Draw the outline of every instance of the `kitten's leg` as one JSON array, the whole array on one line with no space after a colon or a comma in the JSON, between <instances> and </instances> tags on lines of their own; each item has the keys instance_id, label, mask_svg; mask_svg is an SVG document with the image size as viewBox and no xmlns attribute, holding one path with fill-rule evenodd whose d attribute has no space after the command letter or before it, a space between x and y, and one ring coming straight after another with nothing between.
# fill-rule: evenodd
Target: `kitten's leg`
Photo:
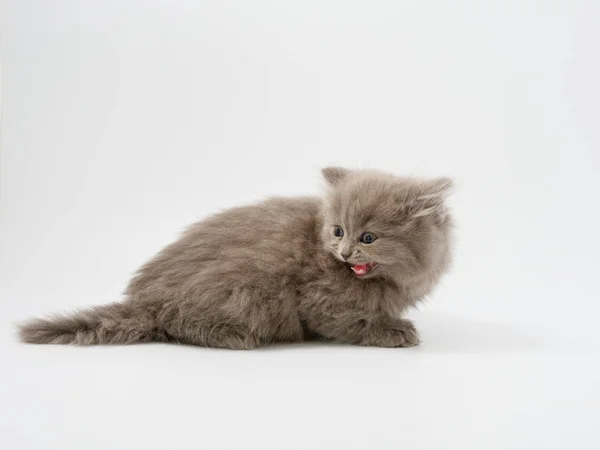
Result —
<instances>
[{"instance_id":1,"label":"kitten's leg","mask_svg":"<svg viewBox=\"0 0 600 450\"><path fill-rule=\"evenodd\" d=\"M268 282L266 286L256 285L251 288L235 288L230 291L218 289L203 297L169 303L164 306L158 316L158 326L173 340L194 345L235 349L252 349L276 342L302 341L303 331L295 304L295 286L289 287L278 285L275 291Z\"/></svg>"},{"instance_id":2,"label":"kitten's leg","mask_svg":"<svg viewBox=\"0 0 600 450\"><path fill-rule=\"evenodd\" d=\"M418 333L413 323L409 320L392 318L383 314L367 314L351 313L336 315L314 313L308 318L307 323L310 329L328 338L366 346L391 347L409 347L417 345L419 341Z\"/></svg>"},{"instance_id":3,"label":"kitten's leg","mask_svg":"<svg viewBox=\"0 0 600 450\"><path fill-rule=\"evenodd\" d=\"M241 324L203 317L204 318L187 318L182 321L172 322L165 327L165 331L170 338L178 342L194 345L219 348L226 348L238 350L247 350L259 347L261 343L258 337L248 329L248 327Z\"/></svg>"},{"instance_id":4,"label":"kitten's leg","mask_svg":"<svg viewBox=\"0 0 600 450\"><path fill-rule=\"evenodd\" d=\"M209 347L224 348L239 350L246 350L258 348L262 345L258 337L249 330L247 326L228 323L220 323L210 327L204 338L204 345Z\"/></svg>"}]
</instances>

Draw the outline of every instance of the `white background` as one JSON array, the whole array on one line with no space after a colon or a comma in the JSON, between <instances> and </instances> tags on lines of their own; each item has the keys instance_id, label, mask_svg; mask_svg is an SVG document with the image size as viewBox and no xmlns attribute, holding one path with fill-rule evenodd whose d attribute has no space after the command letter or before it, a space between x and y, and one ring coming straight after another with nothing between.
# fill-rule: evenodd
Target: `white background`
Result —
<instances>
[{"instance_id":1,"label":"white background","mask_svg":"<svg viewBox=\"0 0 600 450\"><path fill-rule=\"evenodd\" d=\"M534 1L316 1L2 0L0 10L2 74L2 128L0 230L0 449L249 449L430 449L600 449L600 364L598 260L600 249L600 3L594 0ZM14 337L14 322L33 315L116 301L136 267L176 237L184 226L220 209L270 196L320 193L319 167L329 164L387 169L398 174L451 175L459 186L452 200L458 225L455 269L413 317L421 330L423 343L415 349L375 349L326 344L276 346L248 353L159 344L85 348L22 345Z\"/></svg>"}]
</instances>

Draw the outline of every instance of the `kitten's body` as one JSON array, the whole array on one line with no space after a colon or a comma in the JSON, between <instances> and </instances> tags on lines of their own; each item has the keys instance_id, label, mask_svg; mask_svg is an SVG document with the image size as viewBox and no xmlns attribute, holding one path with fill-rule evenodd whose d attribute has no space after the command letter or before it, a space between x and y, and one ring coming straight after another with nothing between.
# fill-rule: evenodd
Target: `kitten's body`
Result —
<instances>
[{"instance_id":1,"label":"kitten's body","mask_svg":"<svg viewBox=\"0 0 600 450\"><path fill-rule=\"evenodd\" d=\"M21 326L21 339L31 343L118 344L153 341L174 341L204 346L249 349L274 342L297 341L316 336L364 345L391 346L411 346L418 342L417 332L411 322L399 318L400 314L428 293L449 265L451 220L443 206L443 198L450 182L444 179L427 182L402 179L376 172L353 172L329 167L323 171L332 189L325 202L318 198L275 198L256 205L231 209L193 225L175 242L142 267L127 288L124 302L93 308L70 315L30 321ZM368 245L356 239L365 227L381 236ZM344 224L345 237L332 236L332 227ZM369 273L357 277L357 267ZM342 251L351 265L339 255Z\"/></svg>"}]
</instances>

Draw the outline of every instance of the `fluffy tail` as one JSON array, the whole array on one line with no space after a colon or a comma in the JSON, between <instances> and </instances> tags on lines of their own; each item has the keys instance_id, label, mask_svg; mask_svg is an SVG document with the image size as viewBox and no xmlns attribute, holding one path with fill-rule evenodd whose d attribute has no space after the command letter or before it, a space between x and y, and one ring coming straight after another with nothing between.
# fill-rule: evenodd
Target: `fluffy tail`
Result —
<instances>
[{"instance_id":1,"label":"fluffy tail","mask_svg":"<svg viewBox=\"0 0 600 450\"><path fill-rule=\"evenodd\" d=\"M126 303L114 303L107 305L94 307L67 315L63 314L51 316L47 318L33 319L19 325L19 335L22 342L38 344L66 344L83 345L106 344L128 344L158 340L155 321L148 312L134 312L130 304Z\"/></svg>"}]
</instances>

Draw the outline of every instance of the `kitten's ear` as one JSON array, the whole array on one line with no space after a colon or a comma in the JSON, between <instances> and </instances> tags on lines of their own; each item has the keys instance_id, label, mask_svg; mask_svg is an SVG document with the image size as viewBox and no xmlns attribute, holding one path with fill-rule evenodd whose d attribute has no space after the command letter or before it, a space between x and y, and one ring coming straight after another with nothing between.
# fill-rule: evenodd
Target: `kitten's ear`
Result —
<instances>
[{"instance_id":1,"label":"kitten's ear","mask_svg":"<svg viewBox=\"0 0 600 450\"><path fill-rule=\"evenodd\" d=\"M325 179L330 185L334 186L340 182L347 178L350 173L350 170L344 168L338 167L327 167L322 169L322 174Z\"/></svg>"},{"instance_id":2,"label":"kitten's ear","mask_svg":"<svg viewBox=\"0 0 600 450\"><path fill-rule=\"evenodd\" d=\"M445 203L446 198L452 193L453 181L449 178L444 177L426 181L423 186L420 194L417 198L417 200L420 204L420 209L412 217L420 217L434 214L438 217L443 220L447 213L447 209Z\"/></svg>"},{"instance_id":3,"label":"kitten's ear","mask_svg":"<svg viewBox=\"0 0 600 450\"><path fill-rule=\"evenodd\" d=\"M444 177L440 177L426 182L423 191L423 197L439 197L443 201L447 196L451 194L454 184L451 178Z\"/></svg>"}]
</instances>

